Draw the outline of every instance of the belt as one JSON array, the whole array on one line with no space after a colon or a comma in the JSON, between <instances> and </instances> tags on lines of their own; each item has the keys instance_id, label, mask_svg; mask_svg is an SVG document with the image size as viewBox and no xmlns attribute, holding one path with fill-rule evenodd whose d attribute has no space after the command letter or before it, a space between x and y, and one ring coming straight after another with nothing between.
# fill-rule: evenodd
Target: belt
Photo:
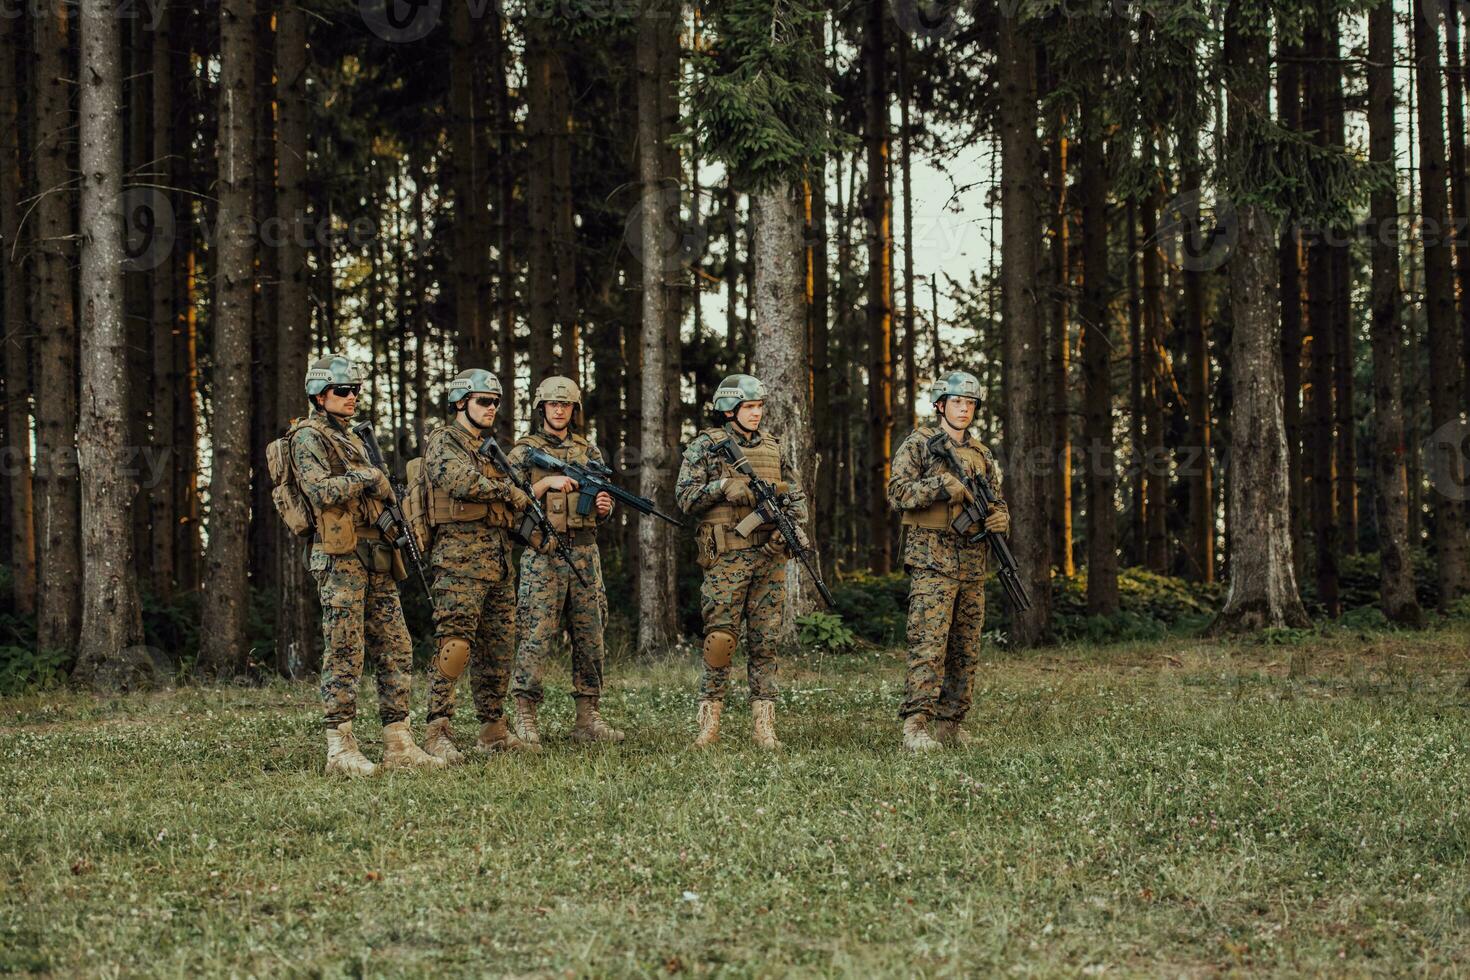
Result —
<instances>
[{"instance_id":1,"label":"belt","mask_svg":"<svg viewBox=\"0 0 1470 980\"><path fill-rule=\"evenodd\" d=\"M593 545L597 544L596 529L582 528L558 533L558 537L569 547L575 547Z\"/></svg>"},{"instance_id":2,"label":"belt","mask_svg":"<svg viewBox=\"0 0 1470 980\"><path fill-rule=\"evenodd\" d=\"M370 525L354 525L355 537L359 540L382 540L382 536L381 532L377 527ZM319 533L314 533L313 538L313 543L321 543L321 538Z\"/></svg>"}]
</instances>

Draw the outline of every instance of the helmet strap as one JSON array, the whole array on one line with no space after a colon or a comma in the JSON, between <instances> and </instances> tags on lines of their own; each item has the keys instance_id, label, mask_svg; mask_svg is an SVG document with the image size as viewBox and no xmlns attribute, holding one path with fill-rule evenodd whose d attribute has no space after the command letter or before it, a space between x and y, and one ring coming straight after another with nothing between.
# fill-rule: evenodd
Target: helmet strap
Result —
<instances>
[{"instance_id":1,"label":"helmet strap","mask_svg":"<svg viewBox=\"0 0 1470 980\"><path fill-rule=\"evenodd\" d=\"M483 433L493 428L493 422L489 425L481 425L475 422L470 414L469 410L471 402L471 396L467 394L463 400L463 408L458 410L464 417L467 424L479 432Z\"/></svg>"},{"instance_id":2,"label":"helmet strap","mask_svg":"<svg viewBox=\"0 0 1470 980\"><path fill-rule=\"evenodd\" d=\"M731 421L738 430L744 435L748 437L755 435L757 430L749 429L739 421L739 406L737 405L736 410L731 415Z\"/></svg>"}]
</instances>

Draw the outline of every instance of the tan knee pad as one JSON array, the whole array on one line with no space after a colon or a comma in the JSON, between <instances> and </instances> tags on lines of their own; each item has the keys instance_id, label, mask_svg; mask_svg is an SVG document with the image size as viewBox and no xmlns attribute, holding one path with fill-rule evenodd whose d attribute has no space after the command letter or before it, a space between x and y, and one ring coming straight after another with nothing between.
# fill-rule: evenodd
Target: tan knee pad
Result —
<instances>
[{"instance_id":1,"label":"tan knee pad","mask_svg":"<svg viewBox=\"0 0 1470 980\"><path fill-rule=\"evenodd\" d=\"M733 652L737 644L736 636L727 630L721 629L716 629L709 632L704 638L703 651L703 658L706 665L713 669L721 669L729 666Z\"/></svg>"},{"instance_id":2,"label":"tan knee pad","mask_svg":"<svg viewBox=\"0 0 1470 980\"><path fill-rule=\"evenodd\" d=\"M469 657L470 645L467 640L460 638L441 639L435 661L435 667L445 677L451 680L457 679L463 672Z\"/></svg>"}]
</instances>

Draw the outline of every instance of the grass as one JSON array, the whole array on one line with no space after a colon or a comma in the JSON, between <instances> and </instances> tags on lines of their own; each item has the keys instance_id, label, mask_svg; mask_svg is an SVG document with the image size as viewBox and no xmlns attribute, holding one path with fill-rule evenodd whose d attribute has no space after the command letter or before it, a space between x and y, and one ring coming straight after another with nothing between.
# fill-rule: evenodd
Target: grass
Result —
<instances>
[{"instance_id":1,"label":"grass","mask_svg":"<svg viewBox=\"0 0 1470 980\"><path fill-rule=\"evenodd\" d=\"M732 700L723 743L708 754L691 754L693 665L614 666L605 713L631 735L623 746L580 751L558 736L546 753L350 784L324 778L314 693L307 685L200 689L106 699L56 691L0 701L0 972L106 975L199 973L625 975L977 975L1005 969L1034 975L1470 971L1470 760L1466 748L1467 633L1461 627L1424 634L1310 636L1293 648L1197 641L1061 650L982 665L971 722L979 747L915 760L896 751L900 665L891 653L786 663L779 723L786 750L773 759L750 747L747 705ZM571 724L565 676L555 678L544 727L561 736ZM370 756L379 752L372 694L360 725ZM466 696L457 727L466 740L474 725Z\"/></svg>"}]
</instances>

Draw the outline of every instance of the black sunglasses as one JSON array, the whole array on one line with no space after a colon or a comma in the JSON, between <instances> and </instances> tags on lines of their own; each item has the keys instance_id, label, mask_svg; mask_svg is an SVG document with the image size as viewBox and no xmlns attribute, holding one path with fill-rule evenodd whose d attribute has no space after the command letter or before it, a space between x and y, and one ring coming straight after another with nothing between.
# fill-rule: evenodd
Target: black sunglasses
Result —
<instances>
[{"instance_id":1,"label":"black sunglasses","mask_svg":"<svg viewBox=\"0 0 1470 980\"><path fill-rule=\"evenodd\" d=\"M497 407L500 403L500 398L492 396L486 396L484 397L477 397L473 400L476 407L486 408Z\"/></svg>"},{"instance_id":2,"label":"black sunglasses","mask_svg":"<svg viewBox=\"0 0 1470 980\"><path fill-rule=\"evenodd\" d=\"M335 385L330 389L333 394L339 397L345 397L357 395L361 389L361 385Z\"/></svg>"}]
</instances>

